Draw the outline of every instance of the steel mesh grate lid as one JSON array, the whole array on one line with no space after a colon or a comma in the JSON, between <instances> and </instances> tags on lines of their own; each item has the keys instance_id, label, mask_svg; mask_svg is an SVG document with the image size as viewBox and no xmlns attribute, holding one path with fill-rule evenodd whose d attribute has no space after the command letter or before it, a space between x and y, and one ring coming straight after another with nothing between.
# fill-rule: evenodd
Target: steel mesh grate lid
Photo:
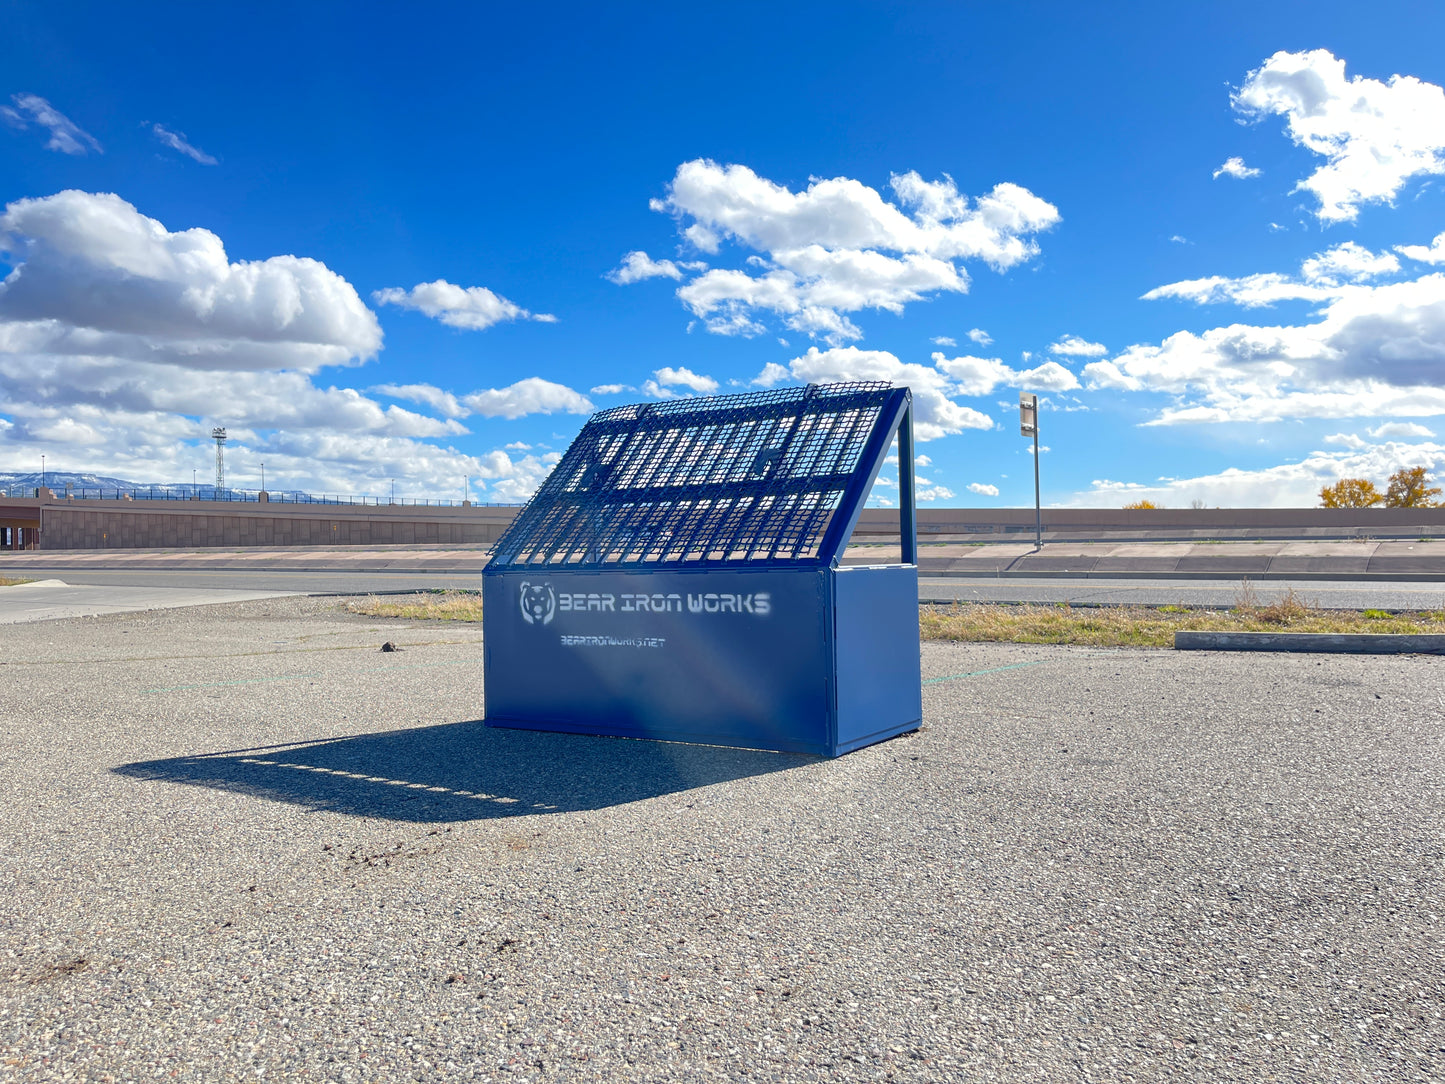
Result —
<instances>
[{"instance_id":1,"label":"steel mesh grate lid","mask_svg":"<svg viewBox=\"0 0 1445 1084\"><path fill-rule=\"evenodd\" d=\"M494 547L490 567L641 567L806 562L818 559L823 533L855 474L866 468L862 456L893 389L881 381L787 388L747 394L628 405L605 410L591 417L557 466Z\"/></svg>"}]
</instances>

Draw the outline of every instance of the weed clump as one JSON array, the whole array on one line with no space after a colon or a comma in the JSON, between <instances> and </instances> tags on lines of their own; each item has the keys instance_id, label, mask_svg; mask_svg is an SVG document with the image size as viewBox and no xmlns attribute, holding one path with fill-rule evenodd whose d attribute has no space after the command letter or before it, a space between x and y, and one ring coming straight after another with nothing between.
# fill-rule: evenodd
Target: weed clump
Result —
<instances>
[{"instance_id":1,"label":"weed clump","mask_svg":"<svg viewBox=\"0 0 1445 1084\"><path fill-rule=\"evenodd\" d=\"M444 590L427 591L407 596L394 596L383 599L375 595L349 602L346 608L351 613L374 617L471 622L482 620L482 597L478 591Z\"/></svg>"}]
</instances>

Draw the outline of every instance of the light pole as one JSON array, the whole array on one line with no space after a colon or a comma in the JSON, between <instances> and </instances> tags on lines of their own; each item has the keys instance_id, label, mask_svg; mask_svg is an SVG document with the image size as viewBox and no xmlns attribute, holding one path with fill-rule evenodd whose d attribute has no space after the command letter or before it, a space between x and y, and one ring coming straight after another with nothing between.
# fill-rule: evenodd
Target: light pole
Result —
<instances>
[{"instance_id":1,"label":"light pole","mask_svg":"<svg viewBox=\"0 0 1445 1084\"><path fill-rule=\"evenodd\" d=\"M196 478L197 472L195 468L193 468L193 497L198 495L198 490Z\"/></svg>"},{"instance_id":2,"label":"light pole","mask_svg":"<svg viewBox=\"0 0 1445 1084\"><path fill-rule=\"evenodd\" d=\"M1040 485L1038 414L1038 395L1020 392L1020 427L1021 435L1032 436L1034 465L1036 500L1036 551L1041 550L1042 545Z\"/></svg>"},{"instance_id":3,"label":"light pole","mask_svg":"<svg viewBox=\"0 0 1445 1084\"><path fill-rule=\"evenodd\" d=\"M264 461L261 464L261 478L262 484L261 489L264 493L266 487L265 486L265 466Z\"/></svg>"},{"instance_id":4,"label":"light pole","mask_svg":"<svg viewBox=\"0 0 1445 1084\"><path fill-rule=\"evenodd\" d=\"M217 500L224 487L224 464L223 447L227 440L227 430L223 427L215 427L212 431L212 437L216 443L216 482L215 487Z\"/></svg>"},{"instance_id":5,"label":"light pole","mask_svg":"<svg viewBox=\"0 0 1445 1084\"><path fill-rule=\"evenodd\" d=\"M47 482L46 477L46 469L45 464L46 456L42 452L42 488L46 487Z\"/></svg>"}]
</instances>

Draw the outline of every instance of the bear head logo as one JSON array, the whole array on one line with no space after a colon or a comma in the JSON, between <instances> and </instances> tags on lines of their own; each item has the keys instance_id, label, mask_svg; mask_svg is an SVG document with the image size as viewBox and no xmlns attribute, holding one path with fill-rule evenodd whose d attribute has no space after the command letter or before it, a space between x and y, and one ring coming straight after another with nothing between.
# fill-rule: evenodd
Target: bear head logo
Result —
<instances>
[{"instance_id":1,"label":"bear head logo","mask_svg":"<svg viewBox=\"0 0 1445 1084\"><path fill-rule=\"evenodd\" d=\"M535 585L525 582L520 585L520 607L523 618L529 624L549 624L555 615L557 604L555 592L548 584Z\"/></svg>"}]
</instances>

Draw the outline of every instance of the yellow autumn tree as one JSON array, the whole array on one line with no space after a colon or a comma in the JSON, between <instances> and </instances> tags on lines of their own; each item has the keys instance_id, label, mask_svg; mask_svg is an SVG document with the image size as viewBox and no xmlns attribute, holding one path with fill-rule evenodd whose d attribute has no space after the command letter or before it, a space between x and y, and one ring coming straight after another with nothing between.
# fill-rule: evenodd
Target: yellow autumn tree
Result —
<instances>
[{"instance_id":1,"label":"yellow autumn tree","mask_svg":"<svg viewBox=\"0 0 1445 1084\"><path fill-rule=\"evenodd\" d=\"M1127 510L1148 509L1155 509L1163 507L1146 499L1142 499L1137 501L1125 504L1123 508Z\"/></svg>"},{"instance_id":2,"label":"yellow autumn tree","mask_svg":"<svg viewBox=\"0 0 1445 1084\"><path fill-rule=\"evenodd\" d=\"M1385 497L1379 493L1374 484L1367 479L1348 478L1340 480L1333 485L1323 486L1320 492L1321 508L1358 508L1371 507L1384 503Z\"/></svg>"},{"instance_id":3,"label":"yellow autumn tree","mask_svg":"<svg viewBox=\"0 0 1445 1084\"><path fill-rule=\"evenodd\" d=\"M1439 507L1442 503L1434 499L1442 493L1441 488L1428 485L1430 480L1425 467L1401 468L1390 476L1384 500L1385 506L1404 508Z\"/></svg>"}]
</instances>

